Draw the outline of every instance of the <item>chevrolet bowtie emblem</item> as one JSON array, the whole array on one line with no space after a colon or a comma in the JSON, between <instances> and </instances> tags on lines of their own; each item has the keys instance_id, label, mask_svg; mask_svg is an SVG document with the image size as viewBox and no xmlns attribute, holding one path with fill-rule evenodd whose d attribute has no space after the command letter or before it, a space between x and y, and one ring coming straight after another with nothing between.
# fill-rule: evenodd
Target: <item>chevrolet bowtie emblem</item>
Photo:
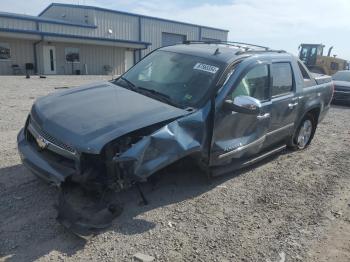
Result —
<instances>
[{"instance_id":1,"label":"chevrolet bowtie emblem","mask_svg":"<svg viewBox=\"0 0 350 262\"><path fill-rule=\"evenodd\" d=\"M38 145L40 149L43 149L47 148L47 147L49 143L47 140L40 136L36 138L37 145Z\"/></svg>"}]
</instances>

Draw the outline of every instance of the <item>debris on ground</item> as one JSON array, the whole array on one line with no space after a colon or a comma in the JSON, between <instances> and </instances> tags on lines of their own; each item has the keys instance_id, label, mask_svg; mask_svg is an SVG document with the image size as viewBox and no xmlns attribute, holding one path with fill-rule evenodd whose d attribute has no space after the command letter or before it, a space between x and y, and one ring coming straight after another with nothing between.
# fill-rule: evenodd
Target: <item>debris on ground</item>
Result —
<instances>
[{"instance_id":1,"label":"debris on ground","mask_svg":"<svg viewBox=\"0 0 350 262\"><path fill-rule=\"evenodd\" d=\"M279 262L285 262L286 258L286 256L285 252L280 252L282 253L279 253L280 258Z\"/></svg>"},{"instance_id":2,"label":"debris on ground","mask_svg":"<svg viewBox=\"0 0 350 262\"><path fill-rule=\"evenodd\" d=\"M331 210L331 212L335 218L338 218L342 216L342 212L338 211Z\"/></svg>"},{"instance_id":3,"label":"debris on ground","mask_svg":"<svg viewBox=\"0 0 350 262\"><path fill-rule=\"evenodd\" d=\"M154 261L155 258L152 256L140 253L136 253L135 255L134 253L133 259L134 257L134 261L143 262L150 262Z\"/></svg>"},{"instance_id":4,"label":"debris on ground","mask_svg":"<svg viewBox=\"0 0 350 262\"><path fill-rule=\"evenodd\" d=\"M171 228L175 227L176 223L174 222L169 221L168 224L169 227Z\"/></svg>"}]
</instances>

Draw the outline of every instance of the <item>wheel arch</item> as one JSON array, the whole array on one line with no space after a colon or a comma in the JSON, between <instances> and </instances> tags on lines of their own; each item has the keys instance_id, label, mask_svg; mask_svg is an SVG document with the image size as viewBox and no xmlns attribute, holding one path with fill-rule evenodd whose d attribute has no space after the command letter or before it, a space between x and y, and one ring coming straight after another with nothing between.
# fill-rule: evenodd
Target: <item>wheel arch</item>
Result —
<instances>
[{"instance_id":1,"label":"wheel arch","mask_svg":"<svg viewBox=\"0 0 350 262\"><path fill-rule=\"evenodd\" d=\"M312 115L315 121L315 125L317 126L321 110L321 106L319 105L320 106L315 106L307 110L305 114L304 113L303 118L307 115L309 114Z\"/></svg>"},{"instance_id":2,"label":"wheel arch","mask_svg":"<svg viewBox=\"0 0 350 262\"><path fill-rule=\"evenodd\" d=\"M300 124L302 120L307 116L305 115L311 114L313 117L314 118L316 127L317 127L319 118L321 111L321 105L317 104L315 104L307 108L301 116L301 117L298 118L295 124L295 128L297 128Z\"/></svg>"},{"instance_id":3,"label":"wheel arch","mask_svg":"<svg viewBox=\"0 0 350 262\"><path fill-rule=\"evenodd\" d=\"M314 120L314 128L312 132L311 137L310 139L312 140L316 131L317 126L318 124L318 120L320 115L321 109L321 105L318 105L316 104L312 106L307 108L308 109L304 111L305 113L297 120L295 124L295 128L291 137L287 142L287 145L291 148L295 147L295 141L294 143L295 137L295 133L298 129L301 124L303 120L307 115L311 115Z\"/></svg>"}]
</instances>

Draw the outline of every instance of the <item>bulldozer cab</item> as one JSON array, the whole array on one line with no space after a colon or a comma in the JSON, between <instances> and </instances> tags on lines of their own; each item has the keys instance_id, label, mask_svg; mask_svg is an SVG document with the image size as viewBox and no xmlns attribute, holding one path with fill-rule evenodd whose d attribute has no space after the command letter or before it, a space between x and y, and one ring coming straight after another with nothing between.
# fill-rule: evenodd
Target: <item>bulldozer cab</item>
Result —
<instances>
[{"instance_id":1,"label":"bulldozer cab","mask_svg":"<svg viewBox=\"0 0 350 262\"><path fill-rule=\"evenodd\" d=\"M317 56L323 56L323 51L325 46L320 44L301 44L300 46L300 50L299 57L305 64L307 66L316 66Z\"/></svg>"},{"instance_id":2,"label":"bulldozer cab","mask_svg":"<svg viewBox=\"0 0 350 262\"><path fill-rule=\"evenodd\" d=\"M332 57L331 54L333 47L330 47L327 55L323 54L325 46L321 44L301 44L299 47L300 52L299 53L299 57L301 61L303 61L310 71L317 73L331 75L335 74L338 70L344 70L347 66L347 61L343 59L337 58L336 56Z\"/></svg>"}]
</instances>

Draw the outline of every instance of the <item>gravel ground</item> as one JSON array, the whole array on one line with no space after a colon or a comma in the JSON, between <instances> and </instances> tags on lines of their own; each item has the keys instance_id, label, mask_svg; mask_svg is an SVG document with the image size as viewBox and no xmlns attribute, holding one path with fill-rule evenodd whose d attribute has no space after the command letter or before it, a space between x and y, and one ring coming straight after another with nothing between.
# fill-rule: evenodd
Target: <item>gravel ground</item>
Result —
<instances>
[{"instance_id":1,"label":"gravel ground","mask_svg":"<svg viewBox=\"0 0 350 262\"><path fill-rule=\"evenodd\" d=\"M56 76L45 79L17 77L0 77L0 261L131 261L134 254L139 252L155 257L156 261L340 261L350 261L350 107L334 106L318 129L312 144L307 150L300 152L284 152L251 168L215 179L209 183L200 172L186 168L164 173L156 184L145 184L145 193L151 203L146 206L138 205L140 199L134 190L127 193L130 200L123 214L116 219L112 227L87 242L72 235L55 221L56 212L53 207L56 201L57 190L36 179L21 163L16 148L16 136L21 127L35 98L55 91L55 87L73 86L108 78L104 77L70 77Z\"/></svg>"}]
</instances>

